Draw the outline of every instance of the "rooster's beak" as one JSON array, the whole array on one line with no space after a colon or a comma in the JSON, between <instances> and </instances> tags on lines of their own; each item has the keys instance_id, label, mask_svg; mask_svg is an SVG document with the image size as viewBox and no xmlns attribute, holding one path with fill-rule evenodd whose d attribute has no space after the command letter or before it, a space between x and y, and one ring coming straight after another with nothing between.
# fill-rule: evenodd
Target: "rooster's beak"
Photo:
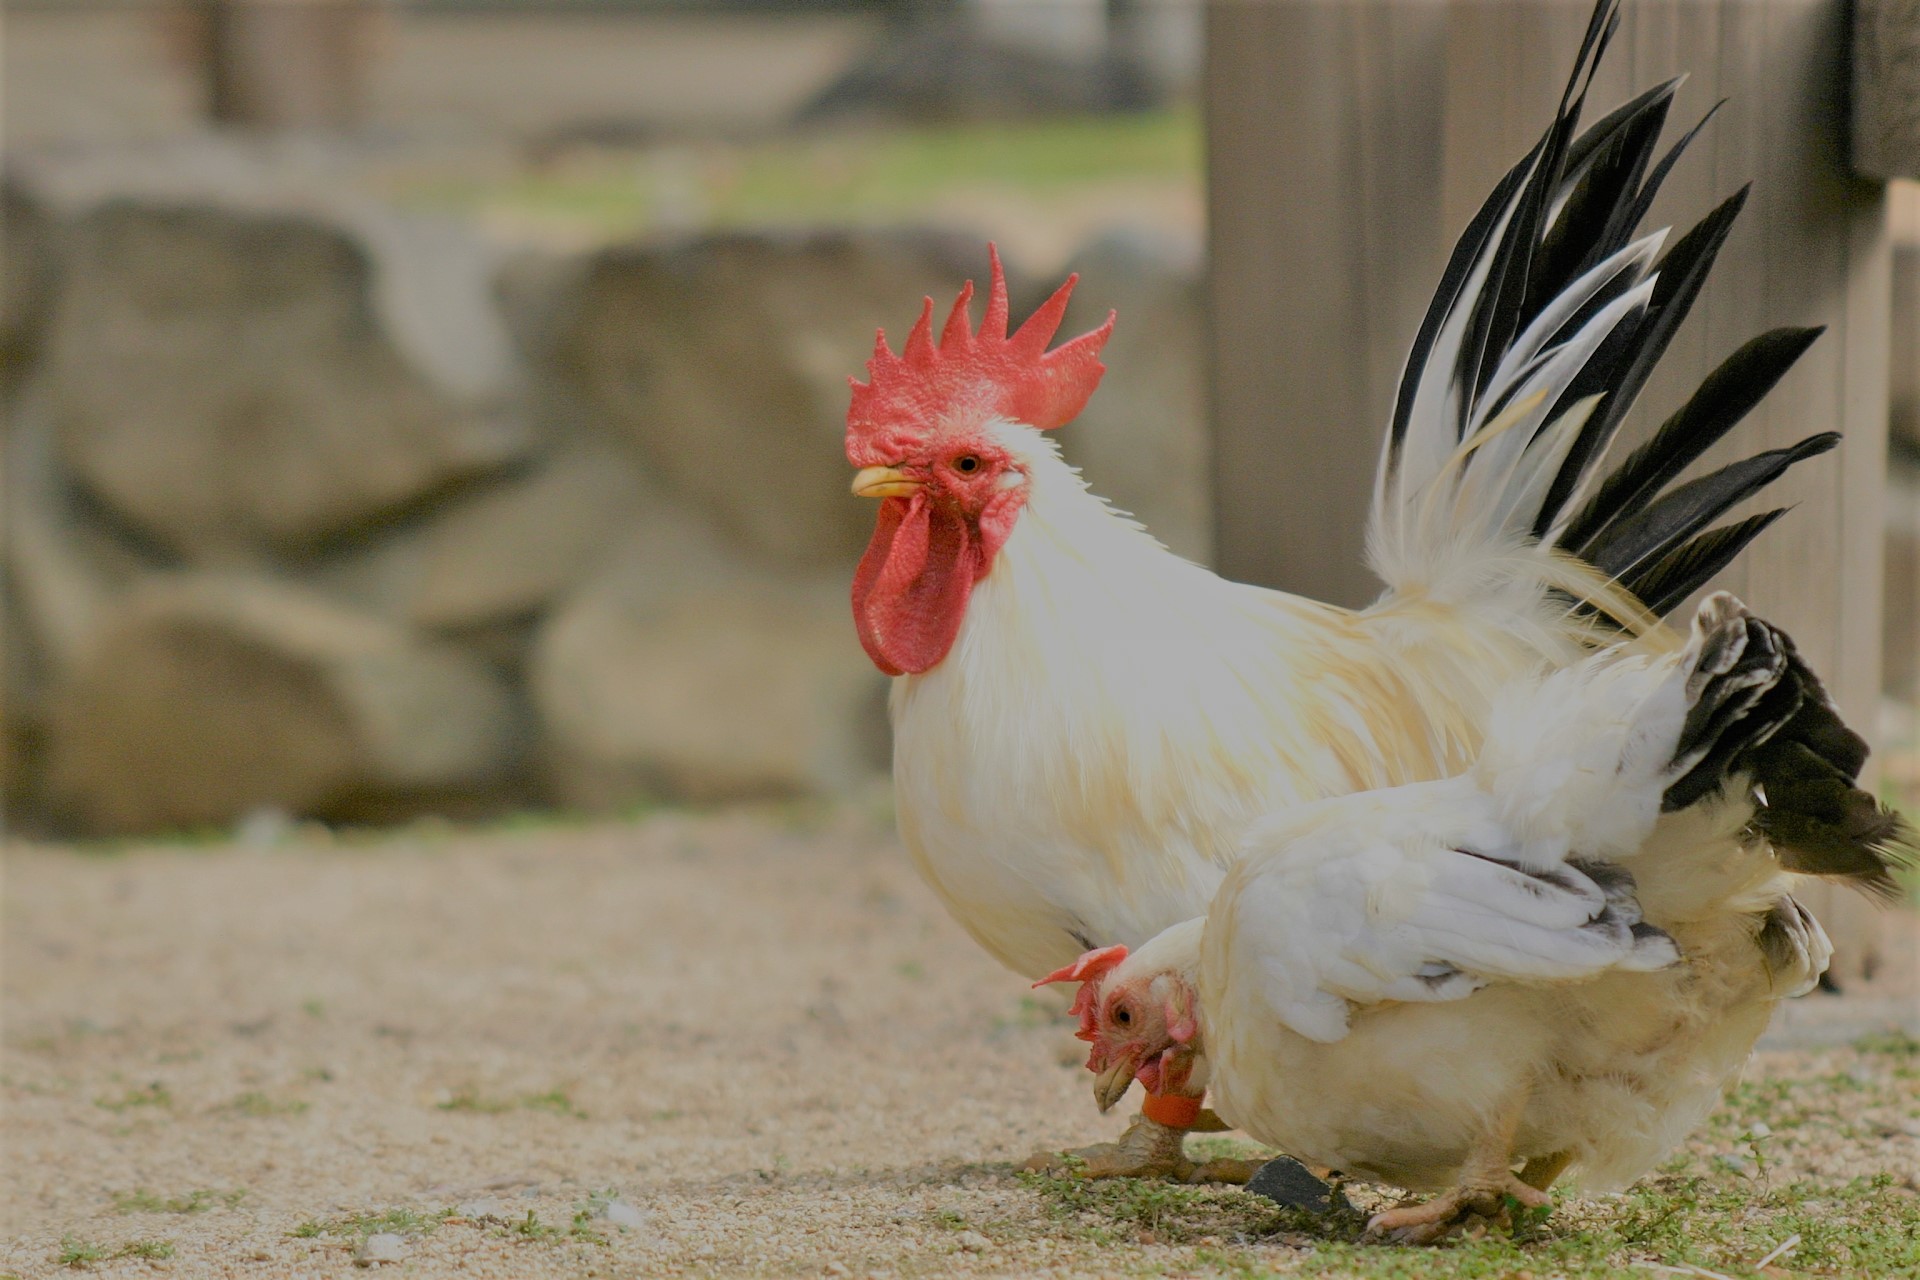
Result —
<instances>
[{"instance_id":1,"label":"rooster's beak","mask_svg":"<svg viewBox=\"0 0 1920 1280\"><path fill-rule=\"evenodd\" d=\"M923 488L922 482L913 478L899 468L880 466L870 466L860 470L853 479L852 492L858 496L872 498L909 497Z\"/></svg>"},{"instance_id":2,"label":"rooster's beak","mask_svg":"<svg viewBox=\"0 0 1920 1280\"><path fill-rule=\"evenodd\" d=\"M1094 1085L1094 1095L1100 1111L1104 1113L1121 1100L1133 1083L1136 1064L1128 1056L1123 1056L1099 1074Z\"/></svg>"}]
</instances>

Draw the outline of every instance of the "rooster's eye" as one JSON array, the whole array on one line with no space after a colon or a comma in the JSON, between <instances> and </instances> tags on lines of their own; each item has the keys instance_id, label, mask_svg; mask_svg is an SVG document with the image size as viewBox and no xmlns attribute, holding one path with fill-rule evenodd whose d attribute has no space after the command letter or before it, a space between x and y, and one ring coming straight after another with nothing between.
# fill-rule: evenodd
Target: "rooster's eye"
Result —
<instances>
[{"instance_id":1,"label":"rooster's eye","mask_svg":"<svg viewBox=\"0 0 1920 1280\"><path fill-rule=\"evenodd\" d=\"M980 459L973 455L964 455L954 460L953 467L963 473L972 473L978 470L980 466Z\"/></svg>"},{"instance_id":2,"label":"rooster's eye","mask_svg":"<svg viewBox=\"0 0 1920 1280\"><path fill-rule=\"evenodd\" d=\"M1113 1013L1114 1021L1119 1025L1125 1027L1131 1024L1132 1016L1130 1010L1123 1005L1115 1009Z\"/></svg>"}]
</instances>

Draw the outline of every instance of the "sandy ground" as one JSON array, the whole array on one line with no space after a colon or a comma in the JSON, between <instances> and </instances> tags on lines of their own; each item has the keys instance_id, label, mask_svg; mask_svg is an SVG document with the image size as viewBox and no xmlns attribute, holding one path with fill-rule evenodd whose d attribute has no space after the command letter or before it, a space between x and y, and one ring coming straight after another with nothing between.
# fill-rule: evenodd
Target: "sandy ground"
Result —
<instances>
[{"instance_id":1,"label":"sandy ground","mask_svg":"<svg viewBox=\"0 0 1920 1280\"><path fill-rule=\"evenodd\" d=\"M60 1258L93 1253L92 1274L214 1276L346 1275L373 1217L402 1228L405 1276L865 1275L1190 1273L1208 1240L1181 1245L1068 1231L1009 1166L1034 1149L1111 1135L1121 1122L1094 1116L1078 1049L1051 1004L993 965L944 917L879 825L861 818L663 815L638 823L484 831L416 830L359 844L300 834L276 844L90 851L14 846L5 876L4 1171L0 1171L0 1275L67 1275ZM1780 1158L1816 1175L1920 1167L1920 1126L1892 1114L1850 1147L1781 1145ZM1787 1075L1835 1069L1806 1053L1774 1055L1766 1069ZM591 1216L611 1197L618 1220Z\"/></svg>"}]
</instances>

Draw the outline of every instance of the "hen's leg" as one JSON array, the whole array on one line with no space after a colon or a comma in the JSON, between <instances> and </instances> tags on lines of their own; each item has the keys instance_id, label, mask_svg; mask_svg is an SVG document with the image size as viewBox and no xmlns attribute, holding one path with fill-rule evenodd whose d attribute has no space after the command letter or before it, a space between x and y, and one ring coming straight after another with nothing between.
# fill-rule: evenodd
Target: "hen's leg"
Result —
<instances>
[{"instance_id":1,"label":"hen's leg","mask_svg":"<svg viewBox=\"0 0 1920 1280\"><path fill-rule=\"evenodd\" d=\"M1529 1186L1543 1192L1547 1191L1572 1162L1574 1152L1563 1151L1546 1156L1530 1158L1523 1166L1519 1175L1520 1180Z\"/></svg>"},{"instance_id":2,"label":"hen's leg","mask_svg":"<svg viewBox=\"0 0 1920 1280\"><path fill-rule=\"evenodd\" d=\"M1161 1178L1187 1182L1215 1182L1244 1184L1264 1162L1222 1158L1197 1164L1187 1158L1182 1147L1188 1131L1221 1131L1226 1127L1209 1113L1201 1112L1202 1121L1189 1128L1164 1125L1143 1115L1137 1116L1118 1141L1064 1152L1041 1152L1026 1160L1023 1169L1045 1172L1064 1171L1084 1178Z\"/></svg>"},{"instance_id":3,"label":"hen's leg","mask_svg":"<svg viewBox=\"0 0 1920 1280\"><path fill-rule=\"evenodd\" d=\"M1397 1243L1428 1244L1439 1240L1473 1217L1495 1220L1503 1216L1508 1196L1528 1208L1545 1207L1552 1202L1544 1190L1512 1172L1512 1146L1526 1102L1524 1091L1482 1140L1463 1165L1458 1186L1421 1204L1403 1206L1377 1213L1368 1221L1368 1235L1387 1238ZM1529 1162L1529 1170L1550 1183L1568 1160L1550 1156L1546 1162ZM1549 1171L1548 1164L1557 1158L1561 1163Z\"/></svg>"}]
</instances>

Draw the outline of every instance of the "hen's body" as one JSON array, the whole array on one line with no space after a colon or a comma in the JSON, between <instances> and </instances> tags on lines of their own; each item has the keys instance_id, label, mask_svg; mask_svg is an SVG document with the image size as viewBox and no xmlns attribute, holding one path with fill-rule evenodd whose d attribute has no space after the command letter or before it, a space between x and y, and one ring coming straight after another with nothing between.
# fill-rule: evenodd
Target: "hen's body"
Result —
<instances>
[{"instance_id":1,"label":"hen's body","mask_svg":"<svg viewBox=\"0 0 1920 1280\"><path fill-rule=\"evenodd\" d=\"M1875 892L1892 891L1891 868L1913 855L1913 832L1854 784L1866 752L1783 635L1723 594L1705 602L1686 650L1650 657L1626 645L1501 694L1475 767L1456 777L1320 801L1258 820L1204 917L1175 926L1133 954L1095 954L1080 1003L1108 1102L1135 1076L1155 1091L1206 1084L1223 1119L1303 1160L1414 1190L1453 1189L1430 1206L1389 1212L1388 1224L1430 1240L1465 1206L1481 1212L1508 1193L1533 1200L1564 1168L1577 1167L1587 1187L1619 1187L1647 1170L1699 1123L1737 1071L1779 1000L1810 990L1829 960L1825 934L1789 895L1789 871L1833 875Z\"/></svg>"},{"instance_id":2,"label":"hen's body","mask_svg":"<svg viewBox=\"0 0 1920 1280\"><path fill-rule=\"evenodd\" d=\"M1719 806L1687 823L1669 823L1636 863L1647 920L1671 934L1685 961L1659 973L1614 971L1577 983L1490 986L1458 1004L1384 1003L1355 1011L1346 1037L1327 1044L1297 1034L1277 1020L1230 928L1208 939L1202 951L1201 984L1214 1105L1237 1125L1303 1160L1419 1192L1452 1188L1508 1109L1518 1108L1507 1160L1546 1161L1565 1156L1589 1191L1621 1187L1649 1168L1703 1121L1737 1073L1780 999L1803 989L1820 973L1771 972L1754 938L1770 904L1786 895L1766 847L1747 847L1731 869L1730 894L1708 894L1709 912L1676 910L1661 898L1672 877L1697 871L1701 852L1740 850L1736 836L1746 817L1737 807Z\"/></svg>"}]
</instances>

